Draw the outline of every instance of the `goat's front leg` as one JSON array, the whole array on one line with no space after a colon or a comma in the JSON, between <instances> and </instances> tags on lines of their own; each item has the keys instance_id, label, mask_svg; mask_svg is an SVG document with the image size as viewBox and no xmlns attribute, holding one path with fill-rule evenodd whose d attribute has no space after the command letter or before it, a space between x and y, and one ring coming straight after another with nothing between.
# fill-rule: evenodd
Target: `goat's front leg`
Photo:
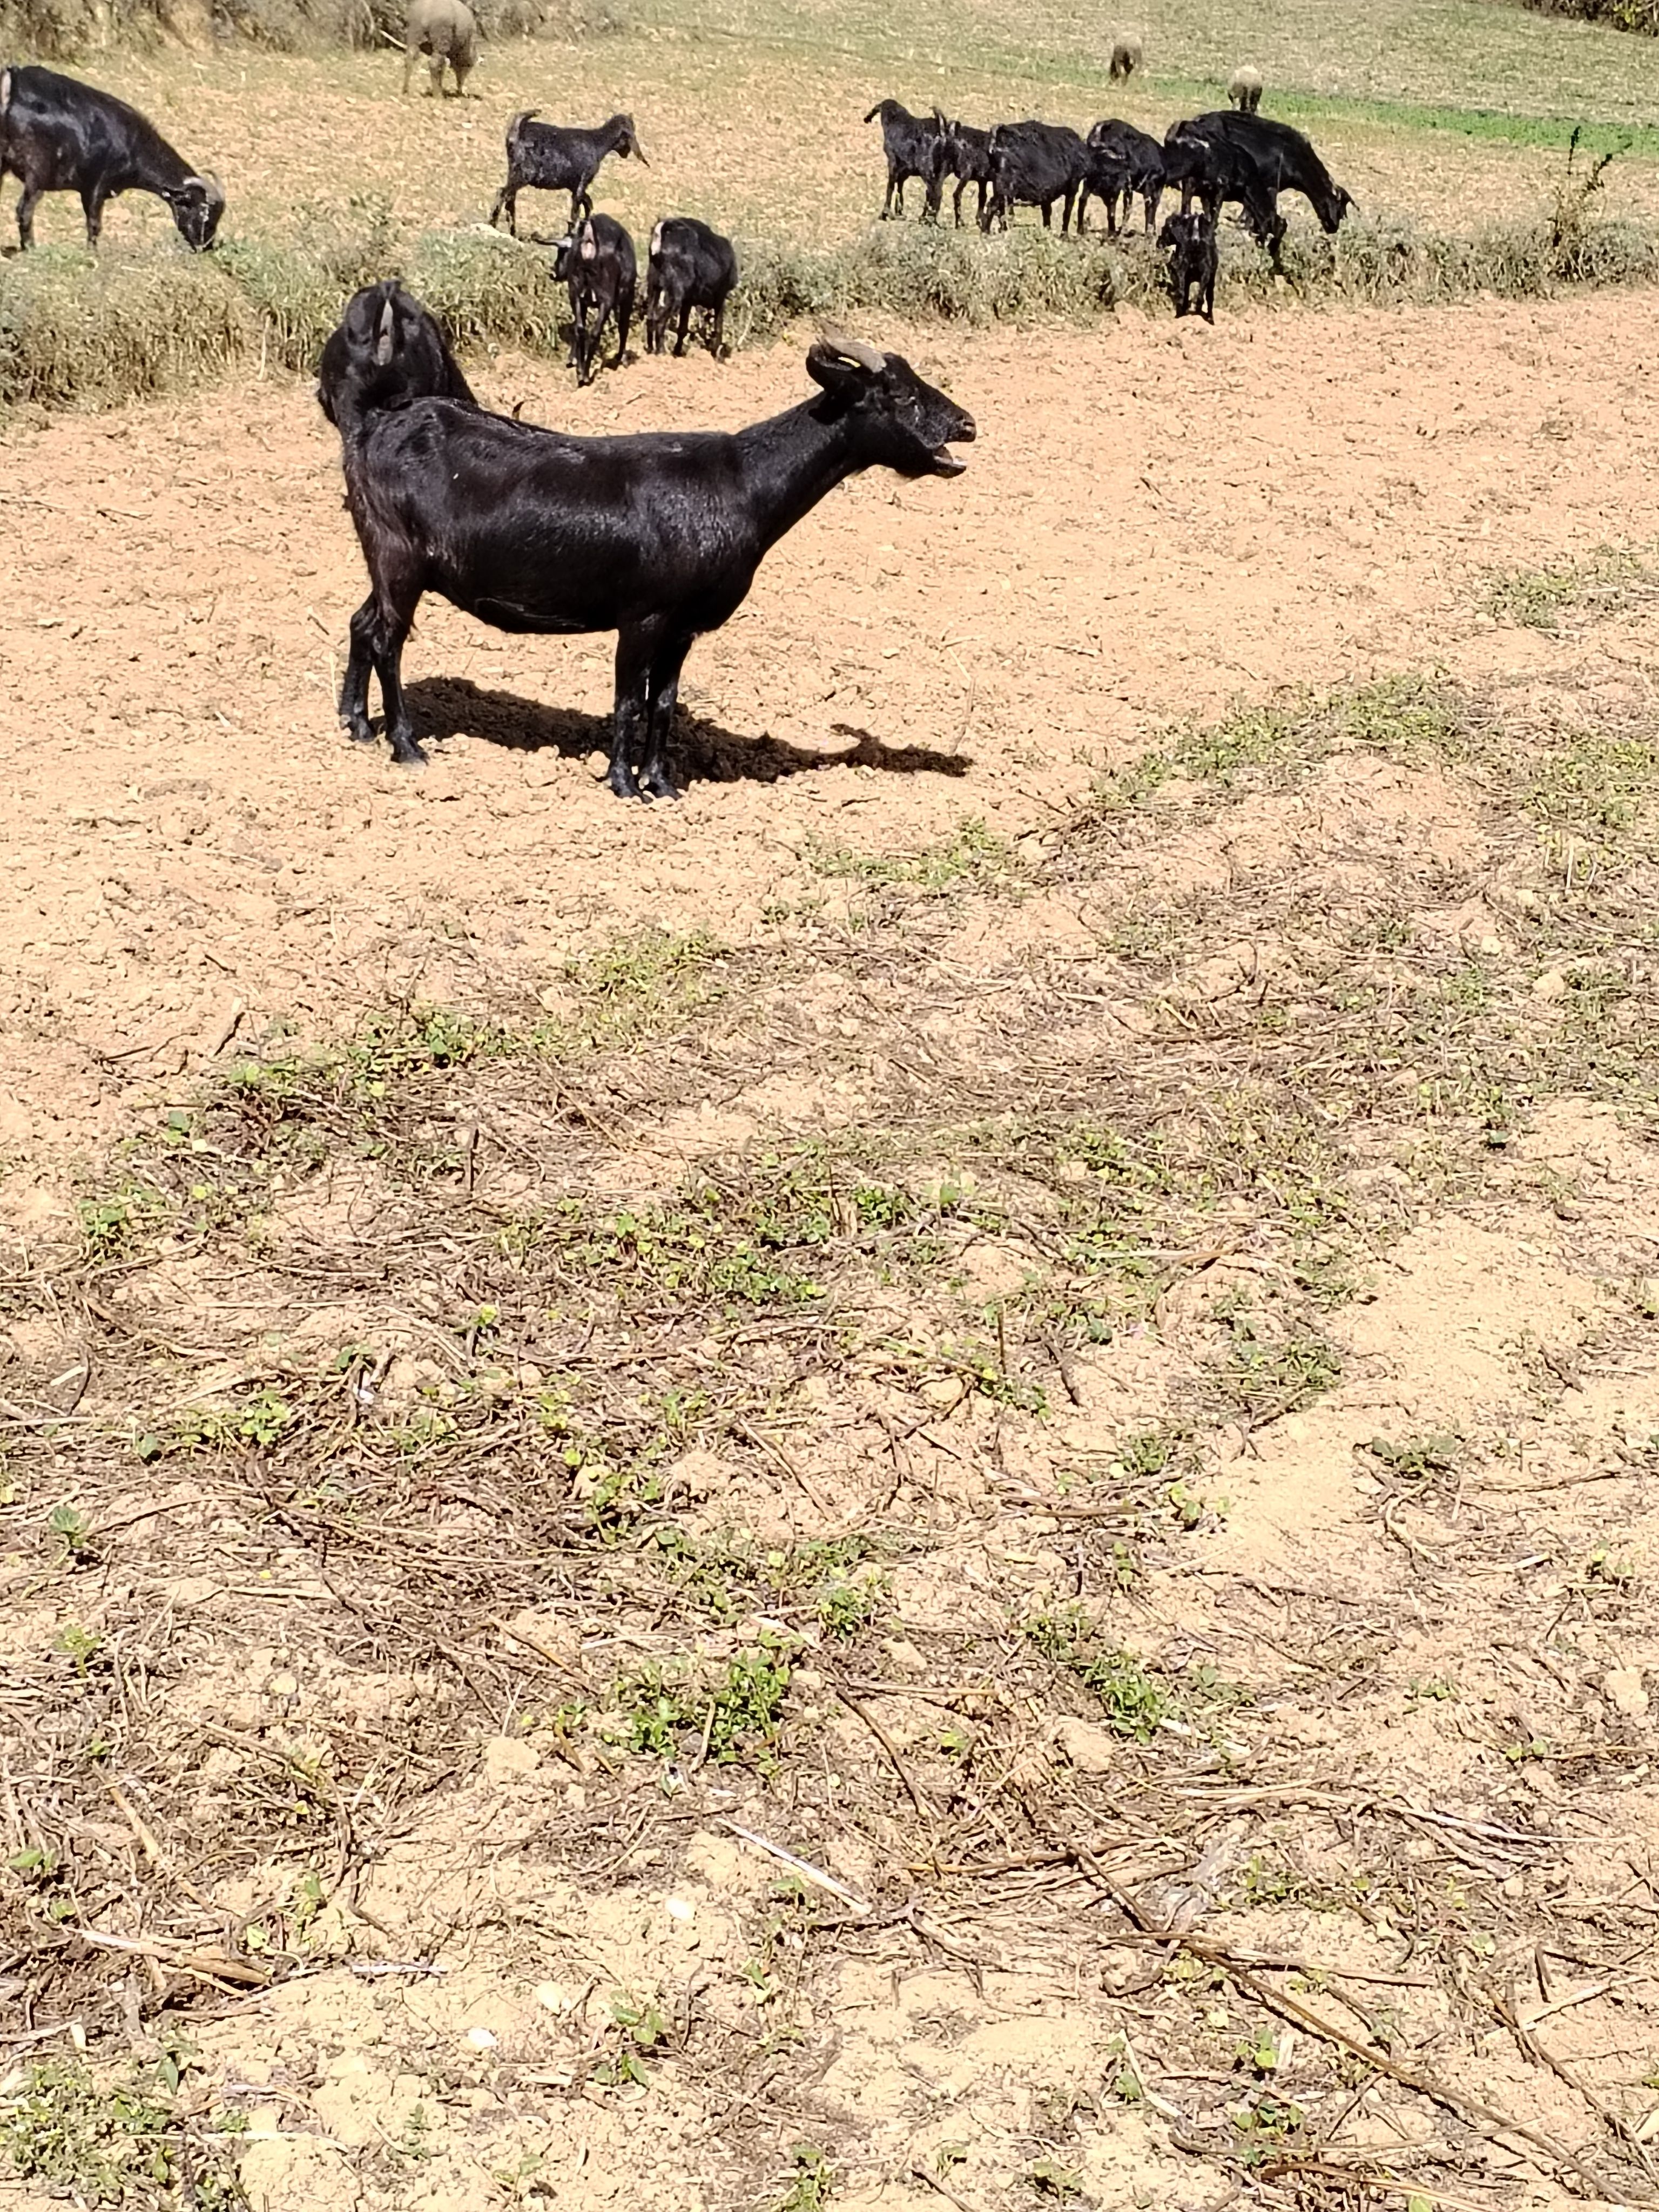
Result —
<instances>
[{"instance_id":1,"label":"goat's front leg","mask_svg":"<svg viewBox=\"0 0 1659 2212\"><path fill-rule=\"evenodd\" d=\"M634 317L635 295L633 288L624 288L620 293L616 309L617 326L617 346L615 366L621 368L624 363L630 326Z\"/></svg>"},{"instance_id":2,"label":"goat's front leg","mask_svg":"<svg viewBox=\"0 0 1659 2212\"><path fill-rule=\"evenodd\" d=\"M102 213L106 194L100 185L88 185L81 194L85 220L88 249L96 252L100 235Z\"/></svg>"},{"instance_id":3,"label":"goat's front leg","mask_svg":"<svg viewBox=\"0 0 1659 2212\"><path fill-rule=\"evenodd\" d=\"M646 750L639 781L644 795L651 799L679 799L684 793L667 770L666 757L672 734L681 671L693 639L690 632L670 632L660 642L650 663Z\"/></svg>"}]
</instances>

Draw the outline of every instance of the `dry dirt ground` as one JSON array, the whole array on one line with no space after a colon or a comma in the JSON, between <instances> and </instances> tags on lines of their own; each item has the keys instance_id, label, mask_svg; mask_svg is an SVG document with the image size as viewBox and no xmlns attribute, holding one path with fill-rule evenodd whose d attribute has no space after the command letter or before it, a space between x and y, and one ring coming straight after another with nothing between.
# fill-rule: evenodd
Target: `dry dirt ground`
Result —
<instances>
[{"instance_id":1,"label":"dry dirt ground","mask_svg":"<svg viewBox=\"0 0 1659 2212\"><path fill-rule=\"evenodd\" d=\"M82 2045L100 2084L142 2077L199 2191L234 2167L260 2212L414 2207L878 2208L1634 2205L1659 2202L1657 1577L1659 1119L1651 1066L1659 753L1651 300L1460 310L902 341L976 414L981 438L959 483L854 483L801 526L689 672L683 805L624 808L597 784L605 641L509 641L430 606L407 662L433 764L413 775L346 743L331 706L345 617L362 590L331 434L295 382L9 433L0 505L28 555L0 613L8 861L0 893L5 1249L0 1372L3 2113L26 2202L112 2154L96 2100L65 2118ZM488 397L578 428L739 422L800 394L796 349L640 366L581 396L538 367L489 364Z\"/></svg>"}]
</instances>

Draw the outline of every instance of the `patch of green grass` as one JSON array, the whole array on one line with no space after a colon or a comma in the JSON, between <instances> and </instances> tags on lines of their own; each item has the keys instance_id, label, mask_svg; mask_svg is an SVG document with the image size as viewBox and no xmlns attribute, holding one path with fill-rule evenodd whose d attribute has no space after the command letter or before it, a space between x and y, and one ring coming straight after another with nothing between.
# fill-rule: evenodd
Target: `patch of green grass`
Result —
<instances>
[{"instance_id":1,"label":"patch of green grass","mask_svg":"<svg viewBox=\"0 0 1659 2212\"><path fill-rule=\"evenodd\" d=\"M1463 708L1449 687L1432 678L1399 674L1357 688L1321 694L1304 690L1271 704L1246 704L1212 722L1171 730L1160 744L1097 781L1094 802L1103 813L1116 815L1144 805L1172 780L1199 782L1227 793L1292 783L1336 751L1358 747L1382 750L1408 758L1427 754L1443 757L1458 744L1464 721Z\"/></svg>"},{"instance_id":2,"label":"patch of green grass","mask_svg":"<svg viewBox=\"0 0 1659 2212\"><path fill-rule=\"evenodd\" d=\"M1651 803L1659 783L1659 741L1651 731L1629 732L1580 727L1563 733L1543 753L1524 800L1528 811L1549 830L1596 841L1629 832Z\"/></svg>"},{"instance_id":3,"label":"patch of green grass","mask_svg":"<svg viewBox=\"0 0 1659 2212\"><path fill-rule=\"evenodd\" d=\"M1501 623L1553 631L1565 612L1579 610L1601 617L1620 612L1635 602L1651 599L1659 586L1659 575L1650 560L1638 553L1604 548L1586 558L1550 568L1499 571L1490 582L1482 598L1486 611Z\"/></svg>"},{"instance_id":4,"label":"patch of green grass","mask_svg":"<svg viewBox=\"0 0 1659 2212\"><path fill-rule=\"evenodd\" d=\"M133 1446L137 1456L146 1462L179 1453L225 1449L271 1451L300 1418L295 1407L274 1390L265 1387L228 1407L187 1408L164 1429L143 1430L135 1437Z\"/></svg>"},{"instance_id":5,"label":"patch of green grass","mask_svg":"<svg viewBox=\"0 0 1659 2212\"><path fill-rule=\"evenodd\" d=\"M1006 842L988 829L981 819L966 818L949 839L914 852L884 854L858 853L846 848L809 845L805 853L810 866L820 875L873 884L912 887L931 896L960 886L985 889L1003 884L1018 872L1017 862Z\"/></svg>"},{"instance_id":6,"label":"patch of green grass","mask_svg":"<svg viewBox=\"0 0 1659 2212\"><path fill-rule=\"evenodd\" d=\"M592 1048L614 1048L639 1042L684 1018L712 995L711 969L722 956L722 948L703 932L680 934L647 927L625 933L598 949L578 956L567 963L567 979L580 1003L580 1035Z\"/></svg>"},{"instance_id":7,"label":"patch of green grass","mask_svg":"<svg viewBox=\"0 0 1659 2212\"><path fill-rule=\"evenodd\" d=\"M1278 1340L1258 1335L1253 1318L1247 1313L1230 1317L1233 1340L1230 1351L1213 1373L1219 1394L1259 1426L1304 1408L1341 1380L1341 1365L1335 1350L1322 1339L1307 1333Z\"/></svg>"},{"instance_id":8,"label":"patch of green grass","mask_svg":"<svg viewBox=\"0 0 1659 2212\"><path fill-rule=\"evenodd\" d=\"M170 2051L153 2065L131 2068L112 2078L99 2078L81 2061L46 2061L29 2064L0 2091L0 2143L20 2179L93 2206L193 2206L204 2212L232 2212L245 2203L228 2152L232 2139L187 2125L180 2109L181 2061Z\"/></svg>"},{"instance_id":9,"label":"patch of green grass","mask_svg":"<svg viewBox=\"0 0 1659 2212\"><path fill-rule=\"evenodd\" d=\"M836 2193L836 2174L824 2153L805 2142L795 2145L793 2154L793 2174L781 2197L777 2200L775 2212L823 2212Z\"/></svg>"},{"instance_id":10,"label":"patch of green grass","mask_svg":"<svg viewBox=\"0 0 1659 2212\"><path fill-rule=\"evenodd\" d=\"M1027 1624L1025 1632L1035 1647L1055 1664L1071 1673L1098 1701L1108 1727L1140 1742L1149 1740L1174 1710L1166 1689L1149 1674L1133 1655L1104 1644L1096 1626L1079 1607L1043 1613Z\"/></svg>"},{"instance_id":11,"label":"patch of green grass","mask_svg":"<svg viewBox=\"0 0 1659 2212\"><path fill-rule=\"evenodd\" d=\"M738 1652L721 1668L703 1668L690 1662L648 1664L617 1679L611 1698L623 1744L635 1755L672 1760L690 1757L723 1765L744 1762L765 1765L779 1732L793 1671L793 1647L769 1638Z\"/></svg>"},{"instance_id":12,"label":"patch of green grass","mask_svg":"<svg viewBox=\"0 0 1659 2212\"><path fill-rule=\"evenodd\" d=\"M705 1539L690 1537L675 1523L666 1522L652 1532L654 1548L677 1591L716 1621L732 1623L757 1610L798 1609L813 1620L827 1637L844 1640L868 1625L880 1607L886 1583L879 1572L866 1565L868 1545L860 1535L806 1540L785 1548L761 1547L745 1532Z\"/></svg>"}]
</instances>

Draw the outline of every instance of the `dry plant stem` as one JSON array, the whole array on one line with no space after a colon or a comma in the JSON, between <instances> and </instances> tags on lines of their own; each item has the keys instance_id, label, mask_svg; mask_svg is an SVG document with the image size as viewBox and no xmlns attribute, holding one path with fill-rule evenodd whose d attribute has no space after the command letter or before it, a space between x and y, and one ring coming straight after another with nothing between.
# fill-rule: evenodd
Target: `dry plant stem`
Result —
<instances>
[{"instance_id":1,"label":"dry plant stem","mask_svg":"<svg viewBox=\"0 0 1659 2212\"><path fill-rule=\"evenodd\" d=\"M874 1717L833 1677L825 1676L828 1686L845 1706L865 1725L885 1753L917 1813L926 1820L936 1818L935 1810L917 1787L890 1735Z\"/></svg>"},{"instance_id":2,"label":"dry plant stem","mask_svg":"<svg viewBox=\"0 0 1659 2212\"><path fill-rule=\"evenodd\" d=\"M1383 2052L1360 2041L1223 1957L1215 1960L1241 1988L1267 2007L1316 2035L1334 2043L1496 2140L1506 2137L1520 2140L1543 2155L1555 2172L1573 2173L1599 2197L1607 2196L1607 2184L1563 2144L1433 2075L1407 2067ZM1206 1957L1211 1947L1200 1948L1185 1937L1176 1939L1199 1957Z\"/></svg>"}]
</instances>

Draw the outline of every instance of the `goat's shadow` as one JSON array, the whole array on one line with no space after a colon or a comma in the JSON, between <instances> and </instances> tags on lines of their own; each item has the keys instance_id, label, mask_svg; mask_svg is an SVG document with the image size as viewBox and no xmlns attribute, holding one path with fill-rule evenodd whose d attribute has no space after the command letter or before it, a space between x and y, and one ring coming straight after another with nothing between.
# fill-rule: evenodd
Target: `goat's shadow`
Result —
<instances>
[{"instance_id":1,"label":"goat's shadow","mask_svg":"<svg viewBox=\"0 0 1659 2212\"><path fill-rule=\"evenodd\" d=\"M865 766L890 773L965 777L975 763L971 756L912 744L893 746L871 732L840 721L831 726L833 734L848 741L838 750L813 750L771 736L747 739L682 708L677 712L671 757L690 782L777 781L791 775L847 766ZM466 678L442 677L419 679L406 686L406 697L418 735L441 741L463 733L513 751L556 751L565 758L584 758L595 752L610 753L611 720L572 708L544 707L510 693L479 686Z\"/></svg>"}]
</instances>

